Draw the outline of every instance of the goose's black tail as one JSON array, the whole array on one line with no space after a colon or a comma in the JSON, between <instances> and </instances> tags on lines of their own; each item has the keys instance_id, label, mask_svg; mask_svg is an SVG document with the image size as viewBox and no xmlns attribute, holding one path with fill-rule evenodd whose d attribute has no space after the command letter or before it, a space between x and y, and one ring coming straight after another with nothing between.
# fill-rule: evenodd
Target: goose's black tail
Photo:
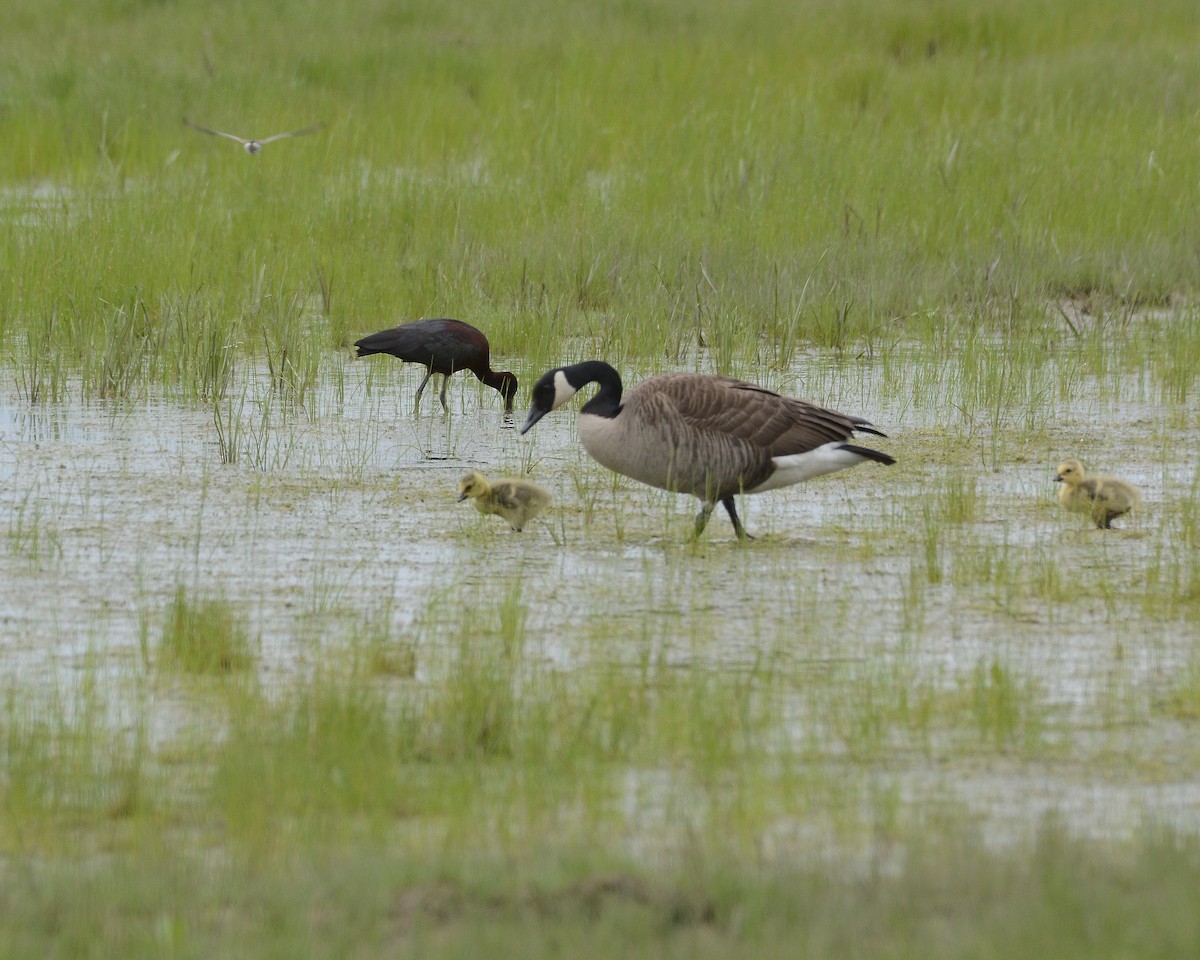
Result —
<instances>
[{"instance_id":1,"label":"goose's black tail","mask_svg":"<svg viewBox=\"0 0 1200 960\"><path fill-rule=\"evenodd\" d=\"M885 453L873 449L851 444L842 444L840 448L863 457L880 463L884 465L892 465L896 463L896 459Z\"/></svg>"}]
</instances>

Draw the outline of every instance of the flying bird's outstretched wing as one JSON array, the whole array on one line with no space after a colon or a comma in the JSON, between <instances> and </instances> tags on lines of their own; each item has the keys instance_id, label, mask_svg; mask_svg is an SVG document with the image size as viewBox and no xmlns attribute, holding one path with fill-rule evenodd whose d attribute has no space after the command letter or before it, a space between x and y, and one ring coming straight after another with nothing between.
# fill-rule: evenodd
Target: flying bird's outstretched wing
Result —
<instances>
[{"instance_id":1,"label":"flying bird's outstretched wing","mask_svg":"<svg viewBox=\"0 0 1200 960\"><path fill-rule=\"evenodd\" d=\"M287 138L311 134L319 131L327 125L323 122L306 128L298 130L274 135L261 139L259 143L264 144Z\"/></svg>"},{"instance_id":2,"label":"flying bird's outstretched wing","mask_svg":"<svg viewBox=\"0 0 1200 960\"><path fill-rule=\"evenodd\" d=\"M185 116L182 121L189 127L197 131L230 139L243 145L247 144L249 141L236 135L204 127L193 122Z\"/></svg>"}]
</instances>

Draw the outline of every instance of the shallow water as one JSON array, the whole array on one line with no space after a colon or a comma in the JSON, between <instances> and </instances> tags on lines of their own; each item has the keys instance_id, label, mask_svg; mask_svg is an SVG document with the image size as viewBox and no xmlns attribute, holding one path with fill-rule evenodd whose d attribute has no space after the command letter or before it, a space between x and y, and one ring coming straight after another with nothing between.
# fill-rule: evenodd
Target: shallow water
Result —
<instances>
[{"instance_id":1,"label":"shallow water","mask_svg":"<svg viewBox=\"0 0 1200 960\"><path fill-rule=\"evenodd\" d=\"M1145 574L1171 545L1173 515L1196 488L1197 419L1187 410L1165 410L1133 386L1122 401L1100 391L1046 407L1033 430L953 408L954 383L941 382L919 406L872 362L834 364L807 356L773 385L871 419L892 435L876 442L901 461L889 470L869 464L809 484L742 500L743 521L761 540L740 545L719 511L699 545L689 541L695 502L614 478L583 456L574 439L574 410L557 411L521 438L491 392L465 376L453 378L449 418L431 396L417 415L410 402L420 371L408 367L368 384L363 364L345 366L345 394L316 393L300 409L273 395L263 375L248 380L245 397L222 405L241 425L237 463L224 463L212 408L157 399L25 407L11 378L0 383L0 650L5 676L50 686L97 661L118 674L142 668L141 637L153 642L176 584L230 598L247 617L265 681L279 684L323 661L356 617L386 616L395 636L436 643L438 610L491 609L518 576L528 613L525 653L530 662L566 671L599 661L636 663L651 651L671 664L748 668L769 656L804 665L828 683L830 664L884 664L935 687L960 688L980 663L1000 662L1032 684L1043 703L1078 720L1081 746L1113 685L1132 692L1158 686L1197 660L1196 618L1144 619L1136 602ZM1174 726L1150 721L1130 732L1159 763L1154 783L1100 777L1087 765L1006 762L949 778L925 757L902 758L884 773L915 806L949 794L990 823L1000 838L1054 810L1085 834L1119 835L1146 818L1200 830L1200 801L1190 766L1172 763ZM1120 531L1101 533L1056 508L1050 476L1059 458L1083 452L1095 464L1112 464L1145 490L1145 508ZM548 517L519 535L455 500L457 479L468 466L495 475L520 472L526 462L557 499ZM1113 580L1112 594L1074 602L1013 590L1001 577L952 575L973 556L1003 557L1017 571L1039 563L1073 577ZM975 480L979 506L973 519L937 530L943 581L914 584L914 570L926 569L922 510L952 472ZM794 711L798 737L825 722L820 701L799 690ZM174 715L168 702L158 720L168 728Z\"/></svg>"}]
</instances>

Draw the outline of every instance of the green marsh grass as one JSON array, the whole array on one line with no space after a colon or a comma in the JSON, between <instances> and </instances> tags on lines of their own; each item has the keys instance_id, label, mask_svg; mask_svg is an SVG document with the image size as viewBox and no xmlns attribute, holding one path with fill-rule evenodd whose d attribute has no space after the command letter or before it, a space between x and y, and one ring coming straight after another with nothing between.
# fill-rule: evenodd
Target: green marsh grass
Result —
<instances>
[{"instance_id":1,"label":"green marsh grass","mask_svg":"<svg viewBox=\"0 0 1200 960\"><path fill-rule=\"evenodd\" d=\"M285 389L282 396L273 389L263 392L248 385L237 397L228 396L213 403L213 424L222 463L230 465L244 463L259 471L274 471L286 467L296 451L298 441L293 422L297 415Z\"/></svg>"},{"instance_id":2,"label":"green marsh grass","mask_svg":"<svg viewBox=\"0 0 1200 960\"><path fill-rule=\"evenodd\" d=\"M875 651L864 660L819 660L838 646L821 622L734 667L711 658L723 644L709 608L686 601L710 570L694 552L669 545L663 549L667 583L641 578L647 604L676 603L660 617L609 618L570 669L545 656L535 579L469 580L430 598L410 632L398 633L386 602L347 624L345 662L328 641L312 673L280 685L240 684L199 727L183 726L165 740L134 739L113 754L108 723L95 707L110 698L95 664L88 666L79 696L87 709L58 713L32 701L26 685L11 685L6 746L5 836L21 849L56 850L62 817L81 823L100 815L114 875L138 865L167 884L155 897L135 885L122 905L97 901L132 921L156 904L182 918L188 942L223 943L230 929L259 930L245 899L225 926L212 926L217 897L206 885L248 883L252 863L260 895L284 903L319 898L339 918L345 887L316 882L337 864L419 904L400 913L404 922L455 939L481 910L499 942L514 943L506 924L532 915L539 931L578 937L639 916L669 939L697 922L721 943L774 942L799 928L844 942L857 925L822 925L794 884L846 883L845 869L817 865L831 843L855 849L865 831L908 853L893 865L881 864L869 891L856 882L843 889L861 909L880 909L879 894L919 882L930 897L937 871L920 869L922 853L943 843L941 870L957 869L992 891L994 910L1028 911L1028 901L1003 880L1030 868L1027 852L1004 854L954 831L954 803L920 820L887 784L867 785L903 758L1027 758L1036 763L1056 755L1045 742L1063 720L1019 666L996 655L953 677L929 675L911 651ZM1129 870L1171 869L1167 849L1191 850L1186 836L1164 847L1146 835L1110 862L1100 846L1042 835L1057 846L1044 868L1075 879L1078 897L1091 898ZM180 899L155 851L173 849L178 828L228 852L200 871L199 894ZM206 625L205 650L220 648L233 620L227 601L212 605L186 591L172 605L172 618ZM422 682L360 655L402 639L419 655ZM1078 937L1037 913L1018 922L1037 943L1075 944ZM67 736L76 752L70 798L45 773ZM387 906L360 903L362 937L395 935ZM163 697L134 694L133 729L149 729ZM790 599L797 615L823 609L811 585ZM82 880L50 866L54 891L69 898ZM1160 700L1161 713L1187 718L1182 678L1175 699ZM624 621L646 632L626 639L629 658L612 649ZM815 851L803 823L822 823ZM844 626L854 607L822 615ZM654 933L625 932L638 943L656 942ZM629 831L640 838L630 846L612 842ZM73 923L101 923L88 909ZM1163 910L1162 923L1180 924L1173 910ZM285 918L274 936L292 936ZM39 908L22 901L20 918ZM1132 762L1118 752L1107 764Z\"/></svg>"},{"instance_id":3,"label":"green marsh grass","mask_svg":"<svg viewBox=\"0 0 1200 960\"><path fill-rule=\"evenodd\" d=\"M977 664L971 675L970 694L971 710L979 736L1000 749L1014 745L1036 755L1045 728L1044 709L1039 709L1039 698L1033 684L1014 675L1013 671L995 659L990 662Z\"/></svg>"},{"instance_id":4,"label":"green marsh grass","mask_svg":"<svg viewBox=\"0 0 1200 960\"><path fill-rule=\"evenodd\" d=\"M61 853L75 847L79 832L88 833L83 825L97 817L101 822L140 817L147 812L140 802L150 792L149 749L144 717L135 716L133 727L114 732L107 718L102 687L92 677L74 689L30 696L30 691L9 679L5 684L0 753L3 775L4 815L0 835L7 850L40 848Z\"/></svg>"},{"instance_id":5,"label":"green marsh grass","mask_svg":"<svg viewBox=\"0 0 1200 960\"><path fill-rule=\"evenodd\" d=\"M9 953L234 956L549 955L824 956L1195 956L1198 857L1187 771L1194 768L1197 497L1183 448L1196 429L1194 125L1200 101L1194 3L872 2L430 4L359 3L335 18L313 4L104 5L85 16L63 1L14 0L0 35L0 355L13 387L0 395L0 469L6 472L0 637L6 663L0 737L0 845L13 876L0 905ZM567 422L559 435L501 433L497 399L465 374L451 381L452 413L411 407L420 368L347 360L357 337L422 315L476 322L525 390L546 368L599 355L632 381L670 369L728 372L876 420L900 458L881 493L862 473L751 501L752 547L731 543L725 518L692 541L693 503L615 477L585 458ZM1133 532L1107 536L1068 521L1041 482L1065 452L1140 468L1154 494ZM453 481L465 461L515 465L556 487L553 533L515 538L451 511ZM269 145L259 157L183 127L181 116L253 136L328 120L318 135ZM4 397L63 419L44 434L11 416ZM199 590L211 567L240 582L236 595ZM1098 818L1073 802L1092 787L1115 808ZM1071 820L1028 830L1042 801ZM243 677L209 698L198 678ZM145 437L134 399L154 404Z\"/></svg>"},{"instance_id":6,"label":"green marsh grass","mask_svg":"<svg viewBox=\"0 0 1200 960\"><path fill-rule=\"evenodd\" d=\"M253 664L254 658L247 627L231 602L218 596L191 595L183 585L178 585L170 604L166 609L158 651L158 661L162 667L192 674L234 674L247 671Z\"/></svg>"},{"instance_id":7,"label":"green marsh grass","mask_svg":"<svg viewBox=\"0 0 1200 960\"><path fill-rule=\"evenodd\" d=\"M43 565L61 560L63 551L62 535L35 487L27 491L18 503L14 505L9 514L6 532L10 551L32 563Z\"/></svg>"},{"instance_id":8,"label":"green marsh grass","mask_svg":"<svg viewBox=\"0 0 1200 960\"><path fill-rule=\"evenodd\" d=\"M420 314L454 313L496 329L504 353L556 360L564 337L582 336L628 357L676 359L705 343L717 370L730 370L755 353L785 366L800 347L858 351L946 322L977 323L1004 337L1008 313L1067 298L1154 307L1191 291L1191 227L1176 198L1187 194L1194 74L1184 41L1196 15L1186 3L1157 0L1154 15L1130 24L1119 3L1053 13L1016 1L998 17L981 7L914 9L902 4L666 8L649 31L641 9L542 5L518 18L494 0L462 14L425 8L401 19L377 2L317 31L303 5L287 5L278 23L321 40L302 53L252 4L214 33L208 8L100 15L87 31L58 9L17 4L20 44L36 43L51 22L57 52L9 74L10 105L0 129L11 147L0 173L6 185L58 184L62 200L28 220L4 218L6 274L24 279L3 294L8 337L55 312L77 314L88 331L107 327L101 382L116 390L137 365L129 305L140 301L145 344L174 311L222 311L226 324L246 323L249 347L295 388L306 389L321 349ZM271 145L256 159L180 124L183 112L219 126L294 126L322 116L332 124L317 136ZM125 73L80 55L100 41L123 63L151 44L159 55ZM301 304L322 322L296 339L287 318ZM1101 69L1121 96L1097 97L1089 84ZM1188 383L1185 364L1166 360L1176 396ZM54 347L82 357L78 332Z\"/></svg>"},{"instance_id":9,"label":"green marsh grass","mask_svg":"<svg viewBox=\"0 0 1200 960\"><path fill-rule=\"evenodd\" d=\"M368 676L403 678L412 678L416 676L418 661L416 643L409 638L396 635L392 625L393 608L391 604L385 604L380 609L358 619L351 625L348 642L353 652L357 670Z\"/></svg>"},{"instance_id":10,"label":"green marsh grass","mask_svg":"<svg viewBox=\"0 0 1200 960\"><path fill-rule=\"evenodd\" d=\"M223 409L220 401L213 403L213 420L222 463L229 465L236 464L241 460L243 449L245 393L236 400L227 399Z\"/></svg>"},{"instance_id":11,"label":"green marsh grass","mask_svg":"<svg viewBox=\"0 0 1200 960\"><path fill-rule=\"evenodd\" d=\"M1196 658L1174 680L1171 689L1153 704L1155 711L1175 719L1194 722L1200 720L1200 658Z\"/></svg>"}]
</instances>

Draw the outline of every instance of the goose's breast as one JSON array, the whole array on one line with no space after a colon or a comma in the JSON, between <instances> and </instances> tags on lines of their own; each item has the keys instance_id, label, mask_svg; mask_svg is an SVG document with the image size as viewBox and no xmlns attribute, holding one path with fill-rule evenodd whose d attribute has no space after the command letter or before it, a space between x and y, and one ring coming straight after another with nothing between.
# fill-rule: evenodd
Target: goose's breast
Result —
<instances>
[{"instance_id":1,"label":"goose's breast","mask_svg":"<svg viewBox=\"0 0 1200 960\"><path fill-rule=\"evenodd\" d=\"M689 492L693 489L690 481L691 465L685 449L665 426L623 417L608 418L584 414L578 418L578 429L581 442L590 456L610 470L658 488Z\"/></svg>"},{"instance_id":2,"label":"goose's breast","mask_svg":"<svg viewBox=\"0 0 1200 960\"><path fill-rule=\"evenodd\" d=\"M658 488L697 495L705 499L741 490L745 454L728 438L708 436L687 429L682 423L618 417L608 418L584 414L579 417L578 428L581 442L590 456L611 470Z\"/></svg>"}]
</instances>

